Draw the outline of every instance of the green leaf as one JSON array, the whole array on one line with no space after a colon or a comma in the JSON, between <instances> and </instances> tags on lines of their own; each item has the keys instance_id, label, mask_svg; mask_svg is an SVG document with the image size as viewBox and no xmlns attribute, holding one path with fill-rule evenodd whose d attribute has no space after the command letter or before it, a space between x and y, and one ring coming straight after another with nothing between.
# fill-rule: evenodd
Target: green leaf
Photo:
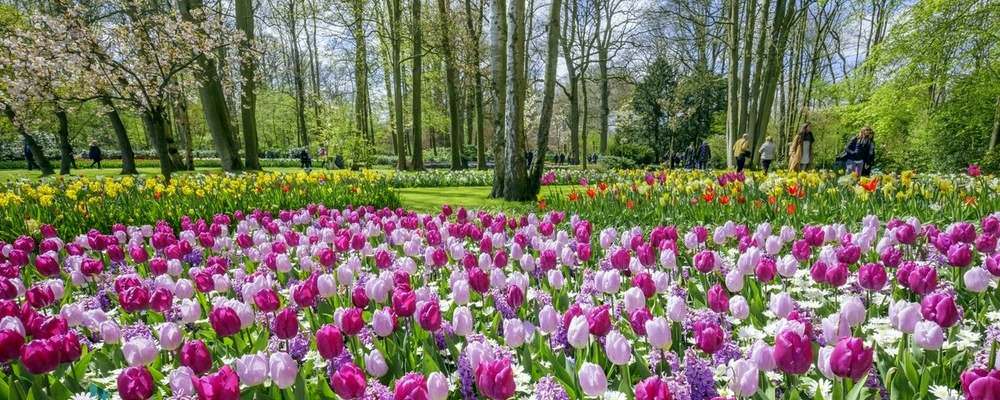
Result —
<instances>
[{"instance_id":1,"label":"green leaf","mask_svg":"<svg viewBox=\"0 0 1000 400\"><path fill-rule=\"evenodd\" d=\"M858 381L854 382L854 386L848 394L847 400L859 400L867 398L867 391L865 387L865 381Z\"/></svg>"}]
</instances>

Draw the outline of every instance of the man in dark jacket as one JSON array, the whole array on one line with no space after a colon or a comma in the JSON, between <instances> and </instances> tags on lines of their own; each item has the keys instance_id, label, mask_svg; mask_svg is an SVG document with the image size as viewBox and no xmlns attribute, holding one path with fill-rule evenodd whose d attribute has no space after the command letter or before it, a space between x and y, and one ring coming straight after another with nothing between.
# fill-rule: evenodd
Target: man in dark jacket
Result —
<instances>
[{"instance_id":1,"label":"man in dark jacket","mask_svg":"<svg viewBox=\"0 0 1000 400\"><path fill-rule=\"evenodd\" d=\"M38 168L39 168L34 159L30 148L26 142L23 148L23 152L27 165L28 170L32 170Z\"/></svg>"},{"instance_id":2,"label":"man in dark jacket","mask_svg":"<svg viewBox=\"0 0 1000 400\"><path fill-rule=\"evenodd\" d=\"M711 156L711 151L709 146L708 141L704 141L700 147L698 151L698 169L708 169Z\"/></svg>"},{"instance_id":3,"label":"man in dark jacket","mask_svg":"<svg viewBox=\"0 0 1000 400\"><path fill-rule=\"evenodd\" d=\"M92 168L96 165L99 170L101 167L102 153L96 142L92 141L90 144L90 147L88 153L89 158L92 160L92 165L91 163L90 168Z\"/></svg>"}]
</instances>

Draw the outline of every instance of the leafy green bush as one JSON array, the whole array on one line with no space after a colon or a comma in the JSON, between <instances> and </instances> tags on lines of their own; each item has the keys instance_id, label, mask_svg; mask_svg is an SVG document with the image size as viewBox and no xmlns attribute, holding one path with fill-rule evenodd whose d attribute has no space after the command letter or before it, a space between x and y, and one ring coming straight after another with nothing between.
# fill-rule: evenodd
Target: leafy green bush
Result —
<instances>
[{"instance_id":1,"label":"leafy green bush","mask_svg":"<svg viewBox=\"0 0 1000 400\"><path fill-rule=\"evenodd\" d=\"M609 150L610 156L629 159L632 163L632 165L644 165L654 163L655 157L652 149L647 146L631 143L615 143Z\"/></svg>"},{"instance_id":2,"label":"leafy green bush","mask_svg":"<svg viewBox=\"0 0 1000 400\"><path fill-rule=\"evenodd\" d=\"M605 156L601 156L599 159L599 163L608 169L632 169L636 167L636 163L631 158L609 155Z\"/></svg>"}]
</instances>

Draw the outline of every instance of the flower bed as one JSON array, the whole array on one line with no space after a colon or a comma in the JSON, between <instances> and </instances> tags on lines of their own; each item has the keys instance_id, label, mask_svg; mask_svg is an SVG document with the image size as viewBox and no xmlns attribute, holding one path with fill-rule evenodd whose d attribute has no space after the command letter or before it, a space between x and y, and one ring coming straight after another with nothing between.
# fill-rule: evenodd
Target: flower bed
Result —
<instances>
[{"instance_id":1,"label":"flower bed","mask_svg":"<svg viewBox=\"0 0 1000 400\"><path fill-rule=\"evenodd\" d=\"M493 169L483 170L470 169L457 171L437 169L433 169L419 172L403 171L383 171L394 187L402 188L411 187L441 187L492 186L494 173ZM545 175L545 184L568 185L574 185L582 180L599 181L617 181L626 176L635 176L640 171L610 171L571 169L557 169L548 171Z\"/></svg>"},{"instance_id":2,"label":"flower bed","mask_svg":"<svg viewBox=\"0 0 1000 400\"><path fill-rule=\"evenodd\" d=\"M49 226L41 226L42 240L23 237L0 247L0 358L3 365L0 398L65 398L81 393L138 400L152 397L232 399L239 398L455 399L564 398L710 399L716 397L862 399L889 395L901 399L965 395L972 399L992 399L1000 382L995 369L1000 299L996 294L1000 217L991 214L978 223L926 224L914 219L885 221L868 216L853 231L840 224L787 227L730 223L681 231L673 227L595 230L589 221L555 212L518 218L445 208L436 216L368 207L340 210L313 205L288 211L218 214L208 220L183 218L180 227L116 225L111 231L61 236Z\"/></svg>"},{"instance_id":3,"label":"flower bed","mask_svg":"<svg viewBox=\"0 0 1000 400\"><path fill-rule=\"evenodd\" d=\"M620 180L584 180L574 187L556 189L557 194L539 198L538 207L543 210L559 210L584 215L596 224L603 226L621 226L667 224L690 226L697 224L720 224L730 220L744 222L800 225L810 223L858 222L868 214L886 218L905 215L917 216L922 220L941 223L973 219L1000 208L1000 179L990 176L915 174L911 172L878 175L870 178L843 176L828 171L800 173L779 172L771 174L672 170L655 172L625 172Z\"/></svg>"},{"instance_id":4,"label":"flower bed","mask_svg":"<svg viewBox=\"0 0 1000 400\"><path fill-rule=\"evenodd\" d=\"M41 224L51 224L67 235L81 234L93 229L108 232L114 223L143 224L163 220L174 223L183 215L195 218L209 218L217 213L258 209L276 211L318 203L339 207L349 205L399 206L399 199L391 190L385 178L374 172L359 173L332 171L317 171L310 173L246 173L238 175L218 174L178 174L168 183L158 176L86 178L49 178L41 181L25 180L0 183L0 239L11 240L22 234L36 235Z\"/></svg>"}]
</instances>

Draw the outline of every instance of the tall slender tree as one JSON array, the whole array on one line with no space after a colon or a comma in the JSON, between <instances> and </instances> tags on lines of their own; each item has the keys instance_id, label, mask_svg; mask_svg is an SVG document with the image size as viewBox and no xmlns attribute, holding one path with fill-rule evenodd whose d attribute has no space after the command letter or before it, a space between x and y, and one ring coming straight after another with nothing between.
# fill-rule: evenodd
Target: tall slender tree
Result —
<instances>
[{"instance_id":1,"label":"tall slender tree","mask_svg":"<svg viewBox=\"0 0 1000 400\"><path fill-rule=\"evenodd\" d=\"M235 0L237 28L244 34L243 42L239 46L240 71L242 83L240 111L240 116L245 149L245 167L249 170L261 170L259 159L259 148L256 115L256 56L252 49L255 37L254 0Z\"/></svg>"},{"instance_id":2,"label":"tall slender tree","mask_svg":"<svg viewBox=\"0 0 1000 400\"><path fill-rule=\"evenodd\" d=\"M223 169L230 172L243 170L243 166L235 140L226 99L216 61L211 57L201 53L196 59L200 66L200 83L199 92L204 116L213 140L214 146L220 158ZM199 27L205 19L206 11L203 6L202 0L179 0L178 4L181 14L185 19Z\"/></svg>"},{"instance_id":3,"label":"tall slender tree","mask_svg":"<svg viewBox=\"0 0 1000 400\"><path fill-rule=\"evenodd\" d=\"M421 4L422 0L411 0L412 18L412 33L411 33L413 44L412 67L412 99L411 103L412 109L411 113L413 142L412 147L412 170L423 170L424 165L422 152L423 148L422 125L422 98L423 94L422 83L422 59L423 51L422 36L421 13Z\"/></svg>"},{"instance_id":4,"label":"tall slender tree","mask_svg":"<svg viewBox=\"0 0 1000 400\"><path fill-rule=\"evenodd\" d=\"M475 14L471 4L472 0L465 0L466 26L469 37L471 50L470 62L474 77L472 86L475 116L475 136L477 151L477 168L486 169L486 157L484 123L483 77L481 66L480 46L481 34L484 13L482 3ZM468 136L472 136L471 129Z\"/></svg>"},{"instance_id":5,"label":"tall slender tree","mask_svg":"<svg viewBox=\"0 0 1000 400\"><path fill-rule=\"evenodd\" d=\"M525 153L525 121L526 69L525 32L526 28L525 11L525 0L510 0L507 18L510 25L507 40L507 85L505 127L505 141L504 154L506 169L503 176L504 182L503 199L518 201L528 200L532 197L529 185Z\"/></svg>"},{"instance_id":6,"label":"tall slender tree","mask_svg":"<svg viewBox=\"0 0 1000 400\"><path fill-rule=\"evenodd\" d=\"M507 70L507 46L508 24L506 12L507 6L506 0L492 0L492 17L490 33L492 68L492 90L494 99L493 104L494 109L493 116L493 139L494 177L491 197L498 198L504 197L505 188L506 164L505 150L506 146L506 124Z\"/></svg>"},{"instance_id":7,"label":"tall slender tree","mask_svg":"<svg viewBox=\"0 0 1000 400\"><path fill-rule=\"evenodd\" d=\"M540 182L544 168L549 139L549 132L551 125L554 103L556 73L560 51L559 40L561 33L559 28L561 5L561 0L551 0L547 30L546 63L542 99L542 108L538 128L536 148L538 153L529 177L530 193L532 197L536 197L540 189Z\"/></svg>"},{"instance_id":8,"label":"tall slender tree","mask_svg":"<svg viewBox=\"0 0 1000 400\"><path fill-rule=\"evenodd\" d=\"M446 86L448 102L449 120L449 132L451 152L451 169L456 170L463 169L462 150L462 130L461 109L457 68L452 51L453 45L449 26L450 22L450 7L447 0L437 0L439 19L439 29L441 33L441 50L444 60L446 72Z\"/></svg>"}]
</instances>

